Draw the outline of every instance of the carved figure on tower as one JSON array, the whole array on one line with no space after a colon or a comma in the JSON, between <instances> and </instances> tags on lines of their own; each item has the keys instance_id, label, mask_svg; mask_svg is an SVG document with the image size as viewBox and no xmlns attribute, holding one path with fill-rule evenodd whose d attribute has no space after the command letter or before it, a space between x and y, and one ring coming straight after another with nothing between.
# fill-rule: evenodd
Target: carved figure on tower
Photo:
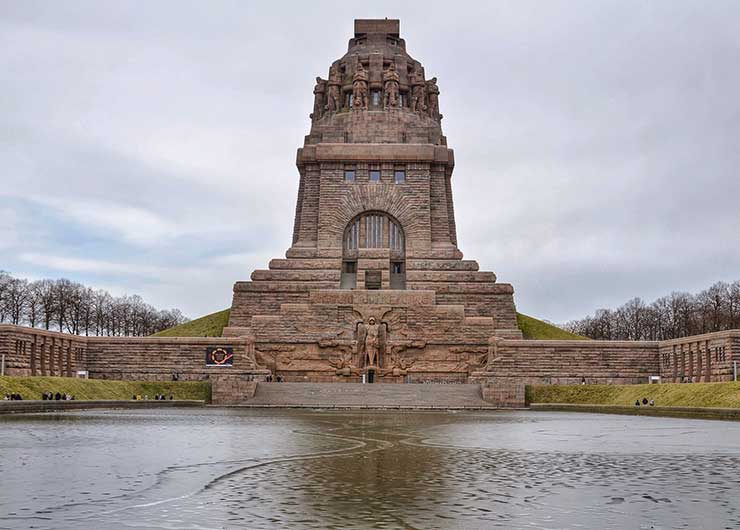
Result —
<instances>
[{"instance_id":1,"label":"carved figure on tower","mask_svg":"<svg viewBox=\"0 0 740 530\"><path fill-rule=\"evenodd\" d=\"M314 100L313 113L309 116L314 120L318 119L322 117L325 105L324 102L326 90L327 81L320 78L321 77L316 77L316 84L313 92L315 97Z\"/></svg>"},{"instance_id":2,"label":"carved figure on tower","mask_svg":"<svg viewBox=\"0 0 740 530\"><path fill-rule=\"evenodd\" d=\"M400 79L394 63L392 62L387 70L383 73L384 89L384 108L396 108L399 104L399 83Z\"/></svg>"},{"instance_id":3,"label":"carved figure on tower","mask_svg":"<svg viewBox=\"0 0 740 530\"><path fill-rule=\"evenodd\" d=\"M424 81L423 76L416 68L410 76L410 83L412 86L411 109L412 112L423 113L426 109L425 97L426 95L426 85Z\"/></svg>"},{"instance_id":4,"label":"carved figure on tower","mask_svg":"<svg viewBox=\"0 0 740 530\"><path fill-rule=\"evenodd\" d=\"M367 109L368 103L367 91L368 75L362 64L358 62L356 71L353 77L353 109Z\"/></svg>"},{"instance_id":5,"label":"carved figure on tower","mask_svg":"<svg viewBox=\"0 0 740 530\"><path fill-rule=\"evenodd\" d=\"M438 98L439 94L439 89L437 85L437 78L435 77L426 82L427 100L427 109L430 116L431 117L437 120L441 120L441 115L439 112L439 102Z\"/></svg>"},{"instance_id":6,"label":"carved figure on tower","mask_svg":"<svg viewBox=\"0 0 740 530\"><path fill-rule=\"evenodd\" d=\"M340 77L335 66L331 66L329 74L326 102L325 108L327 112L336 112L340 107L340 90L341 82Z\"/></svg>"}]
</instances>

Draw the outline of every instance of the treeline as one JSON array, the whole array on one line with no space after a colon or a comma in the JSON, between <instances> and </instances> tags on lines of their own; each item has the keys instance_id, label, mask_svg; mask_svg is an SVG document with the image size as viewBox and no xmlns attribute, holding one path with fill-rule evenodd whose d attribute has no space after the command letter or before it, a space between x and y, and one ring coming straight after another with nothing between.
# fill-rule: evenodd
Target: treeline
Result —
<instances>
[{"instance_id":1,"label":"treeline","mask_svg":"<svg viewBox=\"0 0 740 530\"><path fill-rule=\"evenodd\" d=\"M740 328L740 279L730 284L723 282L716 283L709 288L697 294L678 292L660 298L649 304L638 298L634 298L615 310L603 309L596 311L595 315L567 323L563 327L569 331L595 339L610 340L665 340L711 332Z\"/></svg>"},{"instance_id":2,"label":"treeline","mask_svg":"<svg viewBox=\"0 0 740 530\"><path fill-rule=\"evenodd\" d=\"M30 282L25 279L16 278L0 270L0 323L23 325L79 335L116 336L146 336L188 321L178 309L159 310L144 302L139 295L115 297L104 290L97 290L66 279L46 279Z\"/></svg>"}]
</instances>

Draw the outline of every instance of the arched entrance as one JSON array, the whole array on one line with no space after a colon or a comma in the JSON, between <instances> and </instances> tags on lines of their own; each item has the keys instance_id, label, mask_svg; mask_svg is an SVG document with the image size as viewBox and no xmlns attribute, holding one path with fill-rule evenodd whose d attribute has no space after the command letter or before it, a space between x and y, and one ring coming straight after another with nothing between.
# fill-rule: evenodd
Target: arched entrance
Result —
<instances>
[{"instance_id":1,"label":"arched entrance","mask_svg":"<svg viewBox=\"0 0 740 530\"><path fill-rule=\"evenodd\" d=\"M358 287L358 273L360 277L360 285L366 289L383 289L383 271L388 271L388 283L386 288L395 289L405 289L405 235L400 223L396 219L384 212L378 211L367 211L357 216L349 222L345 230L343 240L343 262L340 288L345 289L353 289ZM378 263L371 269L358 271L358 258L385 259L385 253L380 253L381 257L377 257L378 253L372 251L378 249L388 249L388 263Z\"/></svg>"}]
</instances>

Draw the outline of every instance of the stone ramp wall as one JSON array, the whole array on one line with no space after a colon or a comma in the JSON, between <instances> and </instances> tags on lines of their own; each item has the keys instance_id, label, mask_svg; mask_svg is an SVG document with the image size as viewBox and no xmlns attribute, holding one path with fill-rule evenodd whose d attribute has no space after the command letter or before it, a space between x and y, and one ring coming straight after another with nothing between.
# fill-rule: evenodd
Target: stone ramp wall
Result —
<instances>
[{"instance_id":1,"label":"stone ramp wall","mask_svg":"<svg viewBox=\"0 0 740 530\"><path fill-rule=\"evenodd\" d=\"M249 337L232 338L178 337L87 337L11 325L0 325L0 353L5 355L5 374L11 376L57 376L74 377L77 371L87 370L90 378L136 380L171 380L174 373L181 380L198 380L226 374L263 379L269 372L255 365L254 341ZM234 354L233 366L206 366L205 358L207 347L232 346Z\"/></svg>"},{"instance_id":2,"label":"stone ramp wall","mask_svg":"<svg viewBox=\"0 0 740 530\"><path fill-rule=\"evenodd\" d=\"M88 368L91 378L141 380L172 380L174 373L179 380L195 380L208 379L212 376L261 374L254 362L254 353L253 342L246 338L167 337L91 337L87 339L88 355ZM206 366L205 358L207 347L233 347L233 366Z\"/></svg>"},{"instance_id":3,"label":"stone ramp wall","mask_svg":"<svg viewBox=\"0 0 740 530\"><path fill-rule=\"evenodd\" d=\"M650 375L657 375L661 372L658 356L658 342L567 340L510 340L492 339L489 350L489 364L485 372L476 374L472 379L483 381L492 376L508 379L516 379L527 384L580 384L585 379L587 384L630 384L647 383Z\"/></svg>"}]
</instances>

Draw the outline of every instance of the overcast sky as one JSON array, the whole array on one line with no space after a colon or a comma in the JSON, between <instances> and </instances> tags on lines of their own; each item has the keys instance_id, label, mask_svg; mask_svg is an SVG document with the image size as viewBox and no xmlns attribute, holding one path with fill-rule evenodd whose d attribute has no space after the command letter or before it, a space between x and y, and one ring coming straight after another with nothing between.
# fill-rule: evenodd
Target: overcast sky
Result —
<instances>
[{"instance_id":1,"label":"overcast sky","mask_svg":"<svg viewBox=\"0 0 740 530\"><path fill-rule=\"evenodd\" d=\"M294 156L309 128L315 75L327 76L329 64L344 54L356 18L400 18L408 52L439 80L444 131L457 157L453 185L460 249L514 288L519 311L560 323L639 296L649 300L673 290L697 291L716 281L740 279L740 2L624 1L394 2L102 1L0 0L0 268L25 278L66 277L119 294L136 292L158 307L179 307L192 318L231 306L231 286L290 247L298 177Z\"/></svg>"}]
</instances>

